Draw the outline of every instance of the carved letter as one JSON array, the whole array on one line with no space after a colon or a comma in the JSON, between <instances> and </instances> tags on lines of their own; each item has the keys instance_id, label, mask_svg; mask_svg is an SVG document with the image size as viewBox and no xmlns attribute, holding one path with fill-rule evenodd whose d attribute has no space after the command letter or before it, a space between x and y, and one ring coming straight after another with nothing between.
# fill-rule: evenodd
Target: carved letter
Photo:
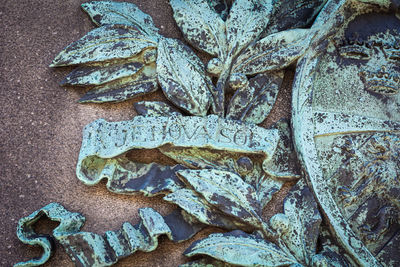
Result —
<instances>
[{"instance_id":1,"label":"carved letter","mask_svg":"<svg viewBox=\"0 0 400 267\"><path fill-rule=\"evenodd\" d=\"M247 135L245 131L241 129L237 131L234 135L233 139L235 144L238 145L245 145L247 142Z\"/></svg>"}]
</instances>

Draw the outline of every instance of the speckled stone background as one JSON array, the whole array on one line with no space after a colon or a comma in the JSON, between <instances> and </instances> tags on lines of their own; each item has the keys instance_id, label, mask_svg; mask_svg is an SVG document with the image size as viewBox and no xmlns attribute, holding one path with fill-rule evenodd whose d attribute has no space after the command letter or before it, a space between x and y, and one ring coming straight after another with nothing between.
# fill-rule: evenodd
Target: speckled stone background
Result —
<instances>
[{"instance_id":1,"label":"speckled stone background","mask_svg":"<svg viewBox=\"0 0 400 267\"><path fill-rule=\"evenodd\" d=\"M42 249L29 247L19 242L15 233L18 220L34 211L51 202L60 202L69 210L83 213L87 219L83 230L102 234L108 230L117 230L125 220L135 224L139 220L137 212L139 207L150 206L164 215L172 210L174 206L162 202L160 198L147 198L140 196L125 196L113 194L107 191L104 183L93 187L86 187L75 178L75 166L81 142L81 131L86 124L100 117L110 121L128 120L135 115L132 105L135 101L150 99L165 99L160 92L117 104L93 105L83 105L76 102L84 92L78 89L60 87L58 84L71 68L51 69L48 66L52 60L65 46L81 37L95 27L80 8L81 0L56 1L52 0L2 0L0 7L0 110L0 177L1 181L0 230L2 244L0 248L0 266L10 266L16 262L40 255ZM151 253L137 253L119 262L116 266L176 266L188 260L181 254L193 239L176 245L166 238L162 238L157 250ZM150 14L164 36L183 39L172 17L172 13L167 0L126 0L138 5L145 12ZM284 87L279 94L277 104L263 126L267 126L283 117L290 117L290 87L293 73L289 72ZM59 245L55 254L45 266L75 266ZM282 209L281 200L291 185L286 185L267 209L266 217ZM44 219L39 222L38 231L48 233L56 224ZM204 237L217 229L206 229L194 238ZM155 155L150 152L144 152L143 156L149 160Z\"/></svg>"}]
</instances>

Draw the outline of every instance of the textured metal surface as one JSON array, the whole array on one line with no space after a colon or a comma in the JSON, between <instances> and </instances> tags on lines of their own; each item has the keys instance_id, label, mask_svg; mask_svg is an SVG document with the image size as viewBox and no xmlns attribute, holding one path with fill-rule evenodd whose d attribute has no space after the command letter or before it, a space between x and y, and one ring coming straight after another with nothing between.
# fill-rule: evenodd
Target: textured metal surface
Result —
<instances>
[{"instance_id":1,"label":"textured metal surface","mask_svg":"<svg viewBox=\"0 0 400 267\"><path fill-rule=\"evenodd\" d=\"M398 216L399 212L398 197L399 185L397 181L399 167L397 158L391 156L398 154L399 98L395 92L398 85L394 85L393 78L399 76L398 62L391 59L391 53L398 43L400 30L400 21L396 15L383 7L379 8L375 5L354 4L350 1L330 1L316 21L316 25L327 25L320 38L326 38L323 50L310 49L298 65L298 75L294 83L293 112L293 122L296 145L307 172L309 181L329 223L333 229L337 239L358 264L362 266L397 266L399 262L398 255L392 252L398 249ZM339 25L330 24L329 21L339 20L343 22ZM317 43L310 47L318 47Z\"/></svg>"},{"instance_id":2,"label":"textured metal surface","mask_svg":"<svg viewBox=\"0 0 400 267\"><path fill-rule=\"evenodd\" d=\"M319 235L319 227L322 219L318 210L312 194L308 187L305 186L303 182L299 182L286 197L284 205L284 214L277 214L272 217L269 224L276 235L275 240L271 242L271 237L262 239L259 233L248 234L238 230L229 233L221 234L214 234L202 240L194 242L185 252L188 256L199 255L208 255L214 258L237 265L244 266L285 266L289 265L300 266L339 266L335 263L340 262L341 257L337 254L331 258L325 256L317 253L317 239ZM232 189L231 192L238 192Z\"/></svg>"},{"instance_id":3,"label":"textured metal surface","mask_svg":"<svg viewBox=\"0 0 400 267\"><path fill-rule=\"evenodd\" d=\"M158 50L157 65L158 80L166 97L174 104L193 115L202 116L206 115L211 103L211 92L214 88L210 78L206 75L204 65L194 52L188 47L181 42L177 40L165 38L160 41Z\"/></svg>"},{"instance_id":4,"label":"textured metal surface","mask_svg":"<svg viewBox=\"0 0 400 267\"><path fill-rule=\"evenodd\" d=\"M219 118L213 114L207 117L185 117L181 116L165 117L148 117L136 116L132 121L118 122L107 122L103 120L98 120L88 125L84 130L82 146L77 167L77 177L85 183L94 185L104 178L112 179L113 175L119 171L120 167L118 160L114 158L132 149L151 149L170 144L177 147L194 147L233 151L237 153L247 153L260 155L266 160L270 158L274 152L279 138L278 131L274 129L269 130L253 125L249 125Z\"/></svg>"},{"instance_id":5,"label":"textured metal surface","mask_svg":"<svg viewBox=\"0 0 400 267\"><path fill-rule=\"evenodd\" d=\"M98 27L64 49L53 61L52 66L80 65L65 78L61 84L87 86L91 89L79 102L117 102L157 90L159 85L170 103L145 101L133 105L141 115L129 121L118 122L94 121L85 128L76 172L79 179L89 186L106 179L108 190L121 194L165 195L163 199L180 207L178 211L165 217L147 207L139 211L142 222L135 226L125 223L119 231L108 232L103 236L79 231L83 221L82 216L70 213L58 204L51 204L21 220L18 230L19 238L29 244L39 244L46 250L41 258L20 265L38 265L47 261L53 248L49 238L38 236L31 226L44 214L62 224L53 231L53 237L62 244L78 266L107 266L136 251L152 251L158 246L158 235L166 234L171 240L185 240L202 228L204 224L235 231L221 234L213 234L192 244L186 251L186 256L207 255L216 260L202 259L187 265L198 266L229 264L248 266L382 266L396 266L399 261L393 253L398 246L399 188L397 180L399 163L398 81L399 37L400 27L397 1L374 1L338 0L305 2L237 0L231 2L170 0L175 20L186 38L194 47L215 57L205 66L195 52L181 41L161 36L150 17L131 3L91 2L82 6ZM297 151L303 164L303 176L299 172L288 123L282 120L267 130L252 124L263 122L270 114L285 74L283 69L298 61L293 102L293 125ZM283 211L267 219L262 212L285 182L297 182L284 201ZM128 155L139 157L142 149L155 149L179 164L138 163ZM314 194L327 220L324 225ZM353 105L358 102L366 102L368 108Z\"/></svg>"},{"instance_id":6,"label":"textured metal surface","mask_svg":"<svg viewBox=\"0 0 400 267\"><path fill-rule=\"evenodd\" d=\"M234 84L235 87L238 87L234 95L229 102L227 109L227 118L251 123L259 124L265 120L270 112L274 104L283 79L284 73L282 71L274 73L267 73L259 74L247 82L246 78L244 84L240 82L238 84Z\"/></svg>"},{"instance_id":7,"label":"textured metal surface","mask_svg":"<svg viewBox=\"0 0 400 267\"><path fill-rule=\"evenodd\" d=\"M139 215L141 219L140 223L134 226L127 222L123 224L120 230L107 232L103 235L87 232L81 232L80 230L86 220L81 214L69 212L60 203L51 203L19 221L17 232L18 237L22 242L32 245L39 245L44 249L44 253L40 258L16 264L15 266L22 267L36 266L41 265L46 262L55 249L53 239L49 236L45 236L36 234L34 227L35 222L43 216L47 216L51 220L61 223L53 230L52 237L61 244L77 266L109 266L115 263L120 259L138 251L149 252L157 248L158 244L158 237L161 235L167 235L169 239L179 242L189 238L199 231L203 227L199 224L192 224L184 219L178 210L164 217L150 208L144 208L139 210Z\"/></svg>"},{"instance_id":8,"label":"textured metal surface","mask_svg":"<svg viewBox=\"0 0 400 267\"><path fill-rule=\"evenodd\" d=\"M215 87L205 70L205 66L191 49L179 41L161 36L150 17L134 5L129 3L95 2L86 3L81 6L99 28L93 30L81 39L65 48L56 58L51 66L83 65L72 72L61 84L66 85L94 86L79 102L88 103L119 102L158 90L157 80L167 98L184 111L194 115L205 116L211 106L211 112L223 117L234 111L231 104L225 111L225 91L239 88L255 102L261 93L252 91L254 84L246 90L247 76L274 70L281 70L296 61L304 51L313 34L309 29L288 29L307 25L323 5L324 1L314 1L308 4L302 2L297 4L269 1L259 1L248 0L234 1L231 6L224 1L195 1L173 0L169 3L173 10L175 20L186 38L194 47L216 57L208 62L207 71L218 78ZM270 97L267 101L263 100L258 108L265 111L253 112L249 121L260 123L265 119L274 103L274 97ZM268 80L258 79L258 87L271 87ZM290 15L282 19L281 13L283 6ZM277 25L281 25L281 32L277 33ZM241 82L237 84L236 77L240 77Z\"/></svg>"},{"instance_id":9,"label":"textured metal surface","mask_svg":"<svg viewBox=\"0 0 400 267\"><path fill-rule=\"evenodd\" d=\"M244 232L238 230L234 232L223 234L212 234L206 239L204 239L195 243L186 251L186 255L190 256L198 254L205 254L221 260L229 262L236 265L245 266L286 266L297 263L296 259L290 255L288 255L273 243L266 242L264 239L249 235ZM244 257L240 255L252 255L252 257Z\"/></svg>"},{"instance_id":10,"label":"textured metal surface","mask_svg":"<svg viewBox=\"0 0 400 267\"><path fill-rule=\"evenodd\" d=\"M179 110L165 102L159 101L140 101L142 102L138 102L134 103L134 107L138 114L144 116L168 116L177 115L181 114Z\"/></svg>"}]
</instances>

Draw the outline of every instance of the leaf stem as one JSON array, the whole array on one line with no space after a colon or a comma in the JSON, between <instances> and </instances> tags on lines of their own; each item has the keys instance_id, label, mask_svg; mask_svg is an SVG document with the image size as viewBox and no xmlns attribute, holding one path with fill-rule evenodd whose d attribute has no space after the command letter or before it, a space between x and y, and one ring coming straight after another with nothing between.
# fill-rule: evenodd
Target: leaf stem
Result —
<instances>
[{"instance_id":1,"label":"leaf stem","mask_svg":"<svg viewBox=\"0 0 400 267\"><path fill-rule=\"evenodd\" d=\"M263 236L264 239L275 242L278 238L277 234L273 232L270 228L267 223L263 222L262 223L262 229L261 229Z\"/></svg>"},{"instance_id":2,"label":"leaf stem","mask_svg":"<svg viewBox=\"0 0 400 267\"><path fill-rule=\"evenodd\" d=\"M221 117L225 117L225 88L230 76L232 65L232 57L228 56L227 60L224 65L224 68L217 82L216 88L214 94L213 93L214 99L214 113L219 116Z\"/></svg>"}]
</instances>

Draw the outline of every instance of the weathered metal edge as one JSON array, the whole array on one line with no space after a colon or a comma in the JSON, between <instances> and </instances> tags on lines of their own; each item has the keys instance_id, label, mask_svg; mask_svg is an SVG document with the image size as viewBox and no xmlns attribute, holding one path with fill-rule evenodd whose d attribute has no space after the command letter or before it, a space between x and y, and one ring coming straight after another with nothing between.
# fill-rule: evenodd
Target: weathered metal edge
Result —
<instances>
[{"instance_id":1,"label":"weathered metal edge","mask_svg":"<svg viewBox=\"0 0 400 267\"><path fill-rule=\"evenodd\" d=\"M295 148L297 152L308 183L312 189L317 200L335 235L340 243L355 261L362 266L382 266L353 231L336 204L328 189L329 187L324 179L318 158L314 140L314 131L312 106L313 88L315 73L319 60L315 55L315 51L309 50L303 58L299 61L293 85L292 98L292 124Z\"/></svg>"},{"instance_id":2,"label":"weathered metal edge","mask_svg":"<svg viewBox=\"0 0 400 267\"><path fill-rule=\"evenodd\" d=\"M253 124L245 123L221 118L215 115L210 115L205 117L198 117L194 116L186 117L179 116L163 117L157 117L135 116L131 121L112 122L108 122L103 119L97 120L89 124L84 128L81 148L76 169L76 174L79 180L88 185L93 185L98 183L101 179L111 177L114 170L112 166L106 165L101 173L93 179L88 177L84 171L85 161L91 158L104 161L118 156L132 149L151 149L160 147L167 144L173 144L180 147L194 147L213 148L219 150L228 150L240 153L244 153L259 154L264 156L264 163L268 162L272 157L278 144L279 138L279 131L276 129L266 129ZM193 133L190 142L179 137L177 141L170 137L166 137L165 133L171 125L181 127L186 124L191 120L197 121L202 129L208 125L210 129L214 130L208 139L199 139L193 138ZM223 129L234 126L240 126L244 129L250 132L254 139L246 141L246 144L240 145L233 142L221 142L217 140L215 136L220 136ZM151 129L142 129L144 140L137 140L135 134L135 127L147 124ZM147 132L151 130L153 134ZM226 128L220 128L221 125Z\"/></svg>"}]
</instances>

